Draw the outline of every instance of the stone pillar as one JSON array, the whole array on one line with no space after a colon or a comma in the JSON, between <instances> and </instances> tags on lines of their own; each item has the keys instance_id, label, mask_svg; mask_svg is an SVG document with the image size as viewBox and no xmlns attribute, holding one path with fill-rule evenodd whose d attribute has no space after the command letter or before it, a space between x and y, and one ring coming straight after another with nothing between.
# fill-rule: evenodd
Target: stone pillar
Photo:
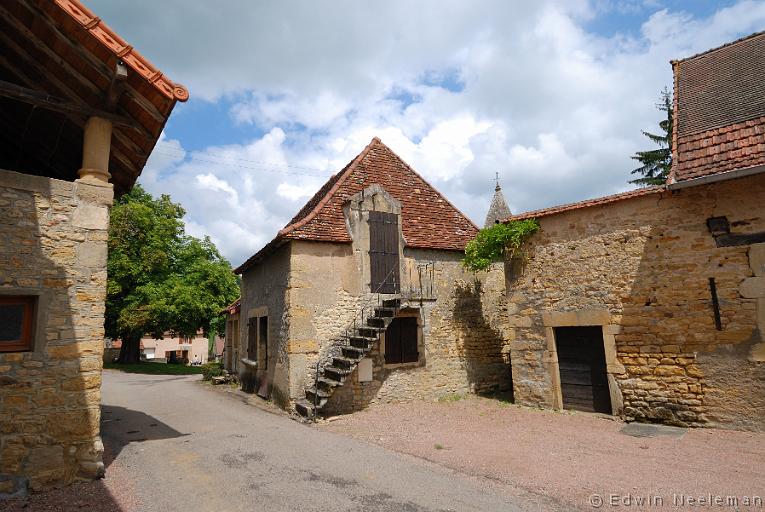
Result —
<instances>
[{"instance_id":1,"label":"stone pillar","mask_svg":"<svg viewBox=\"0 0 765 512\"><path fill-rule=\"evenodd\" d=\"M108 170L112 130L112 125L111 121L95 116L89 118L84 127L83 138L83 154L82 167L78 172L79 178L93 184L104 183L108 183L111 175Z\"/></svg>"}]
</instances>

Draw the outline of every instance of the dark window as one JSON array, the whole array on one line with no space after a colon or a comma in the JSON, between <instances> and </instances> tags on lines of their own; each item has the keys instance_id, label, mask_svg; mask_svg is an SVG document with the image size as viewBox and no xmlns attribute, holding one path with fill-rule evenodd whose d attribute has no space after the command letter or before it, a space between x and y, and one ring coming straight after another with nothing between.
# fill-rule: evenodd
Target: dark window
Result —
<instances>
[{"instance_id":1,"label":"dark window","mask_svg":"<svg viewBox=\"0 0 765 512\"><path fill-rule=\"evenodd\" d=\"M36 297L28 296L0 296L0 352L12 352L31 351L33 347L33 321L35 314Z\"/></svg>"},{"instance_id":2,"label":"dark window","mask_svg":"<svg viewBox=\"0 0 765 512\"><path fill-rule=\"evenodd\" d=\"M268 333L268 317L264 316L259 318L259 341L258 352L260 359L258 359L258 367L261 369L267 369Z\"/></svg>"},{"instance_id":3,"label":"dark window","mask_svg":"<svg viewBox=\"0 0 765 512\"><path fill-rule=\"evenodd\" d=\"M252 361L257 361L257 352L258 344L257 340L258 330L258 317L251 317L248 321L248 328L247 351L247 358Z\"/></svg>"},{"instance_id":4,"label":"dark window","mask_svg":"<svg viewBox=\"0 0 765 512\"><path fill-rule=\"evenodd\" d=\"M416 362L419 360L418 347L418 325L416 317L401 317L393 320L385 333L385 360L386 364L390 364Z\"/></svg>"}]
</instances>

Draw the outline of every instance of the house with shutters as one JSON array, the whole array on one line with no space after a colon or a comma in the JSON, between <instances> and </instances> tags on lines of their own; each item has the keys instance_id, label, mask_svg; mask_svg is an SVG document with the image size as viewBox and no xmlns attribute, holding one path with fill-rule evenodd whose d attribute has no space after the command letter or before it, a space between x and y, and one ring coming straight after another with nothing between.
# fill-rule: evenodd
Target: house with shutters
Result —
<instances>
[{"instance_id":1,"label":"house with shutters","mask_svg":"<svg viewBox=\"0 0 765 512\"><path fill-rule=\"evenodd\" d=\"M511 379L506 332L502 329L504 312L504 274L500 267L480 277L464 270L460 262L466 245L479 231L474 224L378 138L374 138L348 165L331 177L274 239L235 270L242 276L241 300L229 313L229 329L238 327L236 335L228 334L226 366L240 375L244 387L305 416L342 413L357 410L373 402L439 397L448 394L510 389Z\"/></svg>"},{"instance_id":2,"label":"house with shutters","mask_svg":"<svg viewBox=\"0 0 765 512\"><path fill-rule=\"evenodd\" d=\"M541 229L527 242L523 261L507 260L508 321L514 332L510 347L515 401L520 404L615 414L624 418L695 426L765 430L765 33L759 33L674 63L674 122L671 171L667 184L511 216L509 220L537 218Z\"/></svg>"}]
</instances>

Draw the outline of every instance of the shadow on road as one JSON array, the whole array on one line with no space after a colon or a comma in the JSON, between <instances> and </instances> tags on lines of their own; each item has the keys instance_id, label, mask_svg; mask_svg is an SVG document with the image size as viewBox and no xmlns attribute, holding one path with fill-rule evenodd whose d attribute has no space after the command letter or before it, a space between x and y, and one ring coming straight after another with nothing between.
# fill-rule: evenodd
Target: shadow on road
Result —
<instances>
[{"instance_id":1,"label":"shadow on road","mask_svg":"<svg viewBox=\"0 0 765 512\"><path fill-rule=\"evenodd\" d=\"M102 405L101 412L101 434L105 446L104 463L107 468L113 462L124 447L130 443L176 438L188 435L180 432L153 417L142 412L111 405Z\"/></svg>"}]
</instances>

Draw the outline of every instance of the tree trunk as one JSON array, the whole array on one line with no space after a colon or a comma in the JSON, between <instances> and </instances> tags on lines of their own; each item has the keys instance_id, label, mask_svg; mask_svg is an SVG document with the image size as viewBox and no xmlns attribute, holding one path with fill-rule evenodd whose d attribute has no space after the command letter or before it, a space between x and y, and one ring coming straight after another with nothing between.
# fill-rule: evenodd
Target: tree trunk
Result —
<instances>
[{"instance_id":1,"label":"tree trunk","mask_svg":"<svg viewBox=\"0 0 765 512\"><path fill-rule=\"evenodd\" d=\"M140 363L140 345L141 335L130 334L122 336L122 344L117 362L123 364Z\"/></svg>"}]
</instances>

